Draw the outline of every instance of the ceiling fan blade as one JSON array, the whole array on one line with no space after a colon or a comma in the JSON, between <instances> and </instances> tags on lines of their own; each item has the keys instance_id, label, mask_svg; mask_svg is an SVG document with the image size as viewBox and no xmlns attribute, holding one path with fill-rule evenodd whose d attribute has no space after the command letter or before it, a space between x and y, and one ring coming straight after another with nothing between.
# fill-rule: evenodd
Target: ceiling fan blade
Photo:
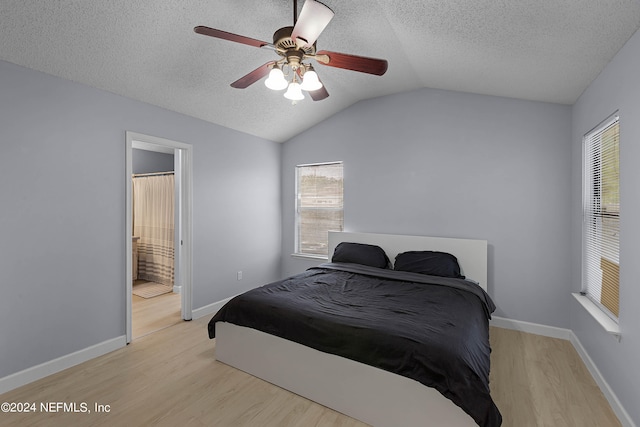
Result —
<instances>
[{"instance_id":1,"label":"ceiling fan blade","mask_svg":"<svg viewBox=\"0 0 640 427\"><path fill-rule=\"evenodd\" d=\"M216 29L211 28L204 26L197 26L193 29L196 33L218 38L231 41L248 45L260 48L266 45L270 45L267 42L231 33Z\"/></svg>"},{"instance_id":2,"label":"ceiling fan blade","mask_svg":"<svg viewBox=\"0 0 640 427\"><path fill-rule=\"evenodd\" d=\"M334 16L334 12L323 4L314 0L306 0L303 6L297 21L292 32L291 37L298 45L298 47L305 47L313 45L319 36ZM303 39L299 43L298 39Z\"/></svg>"},{"instance_id":3,"label":"ceiling fan blade","mask_svg":"<svg viewBox=\"0 0 640 427\"><path fill-rule=\"evenodd\" d=\"M235 88L242 89L246 88L252 84L256 82L265 76L269 74L270 71L275 63L275 61L271 61L254 70L232 83L231 82L231 86Z\"/></svg>"},{"instance_id":4,"label":"ceiling fan blade","mask_svg":"<svg viewBox=\"0 0 640 427\"><path fill-rule=\"evenodd\" d=\"M314 91L310 91L308 92L311 98L315 101L319 101L324 99L328 97L329 95L328 91L327 91L325 86L323 85L321 88Z\"/></svg>"},{"instance_id":5,"label":"ceiling fan blade","mask_svg":"<svg viewBox=\"0 0 640 427\"><path fill-rule=\"evenodd\" d=\"M346 53L331 52L327 50L322 50L316 53L315 59L320 63L331 67L342 68L346 70L358 71L362 73L373 74L377 76L380 76L387 72L388 62L384 59L371 58L364 56L351 55Z\"/></svg>"},{"instance_id":6,"label":"ceiling fan blade","mask_svg":"<svg viewBox=\"0 0 640 427\"><path fill-rule=\"evenodd\" d=\"M319 62L324 65L366 73L381 76L387 71L388 63L386 60L341 53L322 50L316 53L315 59Z\"/></svg>"}]
</instances>

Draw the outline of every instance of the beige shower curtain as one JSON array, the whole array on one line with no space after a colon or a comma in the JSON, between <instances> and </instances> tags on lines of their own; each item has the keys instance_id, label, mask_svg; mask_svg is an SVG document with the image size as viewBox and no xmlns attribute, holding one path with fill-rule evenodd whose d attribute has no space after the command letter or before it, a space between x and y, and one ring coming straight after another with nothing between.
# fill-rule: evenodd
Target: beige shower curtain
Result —
<instances>
[{"instance_id":1,"label":"beige shower curtain","mask_svg":"<svg viewBox=\"0 0 640 427\"><path fill-rule=\"evenodd\" d=\"M133 233L140 238L138 242L138 278L163 284L173 287L174 279L174 174L143 176L133 176Z\"/></svg>"}]
</instances>

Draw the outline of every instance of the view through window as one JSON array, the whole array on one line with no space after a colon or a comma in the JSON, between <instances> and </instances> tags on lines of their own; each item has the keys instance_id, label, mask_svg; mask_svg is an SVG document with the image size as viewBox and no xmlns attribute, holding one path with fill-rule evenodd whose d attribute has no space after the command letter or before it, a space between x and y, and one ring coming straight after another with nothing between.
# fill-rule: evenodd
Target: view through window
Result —
<instances>
[{"instance_id":1,"label":"view through window","mask_svg":"<svg viewBox=\"0 0 640 427\"><path fill-rule=\"evenodd\" d=\"M305 255L328 256L328 231L342 231L344 219L343 210L343 162L328 163L296 166L296 253Z\"/></svg>"}]
</instances>

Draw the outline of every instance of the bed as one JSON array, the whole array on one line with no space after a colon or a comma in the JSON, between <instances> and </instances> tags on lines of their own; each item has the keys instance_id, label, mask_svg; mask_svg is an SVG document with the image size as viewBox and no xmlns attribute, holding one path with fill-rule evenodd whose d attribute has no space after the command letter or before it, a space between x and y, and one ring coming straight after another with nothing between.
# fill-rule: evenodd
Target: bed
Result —
<instances>
[{"instance_id":1,"label":"bed","mask_svg":"<svg viewBox=\"0 0 640 427\"><path fill-rule=\"evenodd\" d=\"M489 318L495 307L486 292L487 274L487 242L483 240L456 239L364 233L331 232L329 236L329 253L334 255L330 261L289 278L260 287L233 298L216 313L209 323L209 336L216 339L216 359L373 426L469 426L496 427L501 425L501 415L489 393Z\"/></svg>"}]
</instances>

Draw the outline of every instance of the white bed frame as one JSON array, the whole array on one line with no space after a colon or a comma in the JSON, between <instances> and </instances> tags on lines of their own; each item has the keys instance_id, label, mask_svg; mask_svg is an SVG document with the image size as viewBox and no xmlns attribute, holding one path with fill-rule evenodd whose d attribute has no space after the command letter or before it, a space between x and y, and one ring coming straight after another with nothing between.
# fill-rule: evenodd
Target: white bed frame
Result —
<instances>
[{"instance_id":1,"label":"white bed frame","mask_svg":"<svg viewBox=\"0 0 640 427\"><path fill-rule=\"evenodd\" d=\"M421 426L471 427L476 425L472 418L433 388L427 387L414 380L332 354L324 353L306 346L252 329L225 322L218 322L216 326L215 353L218 360L330 408L376 427ZM363 233L329 232L329 254L333 254L334 246L343 241L378 245L384 249L392 263L398 253L411 250L436 250L451 253L457 257L464 275L476 281L486 290L487 278L487 241L481 240L457 239Z\"/></svg>"}]
</instances>

